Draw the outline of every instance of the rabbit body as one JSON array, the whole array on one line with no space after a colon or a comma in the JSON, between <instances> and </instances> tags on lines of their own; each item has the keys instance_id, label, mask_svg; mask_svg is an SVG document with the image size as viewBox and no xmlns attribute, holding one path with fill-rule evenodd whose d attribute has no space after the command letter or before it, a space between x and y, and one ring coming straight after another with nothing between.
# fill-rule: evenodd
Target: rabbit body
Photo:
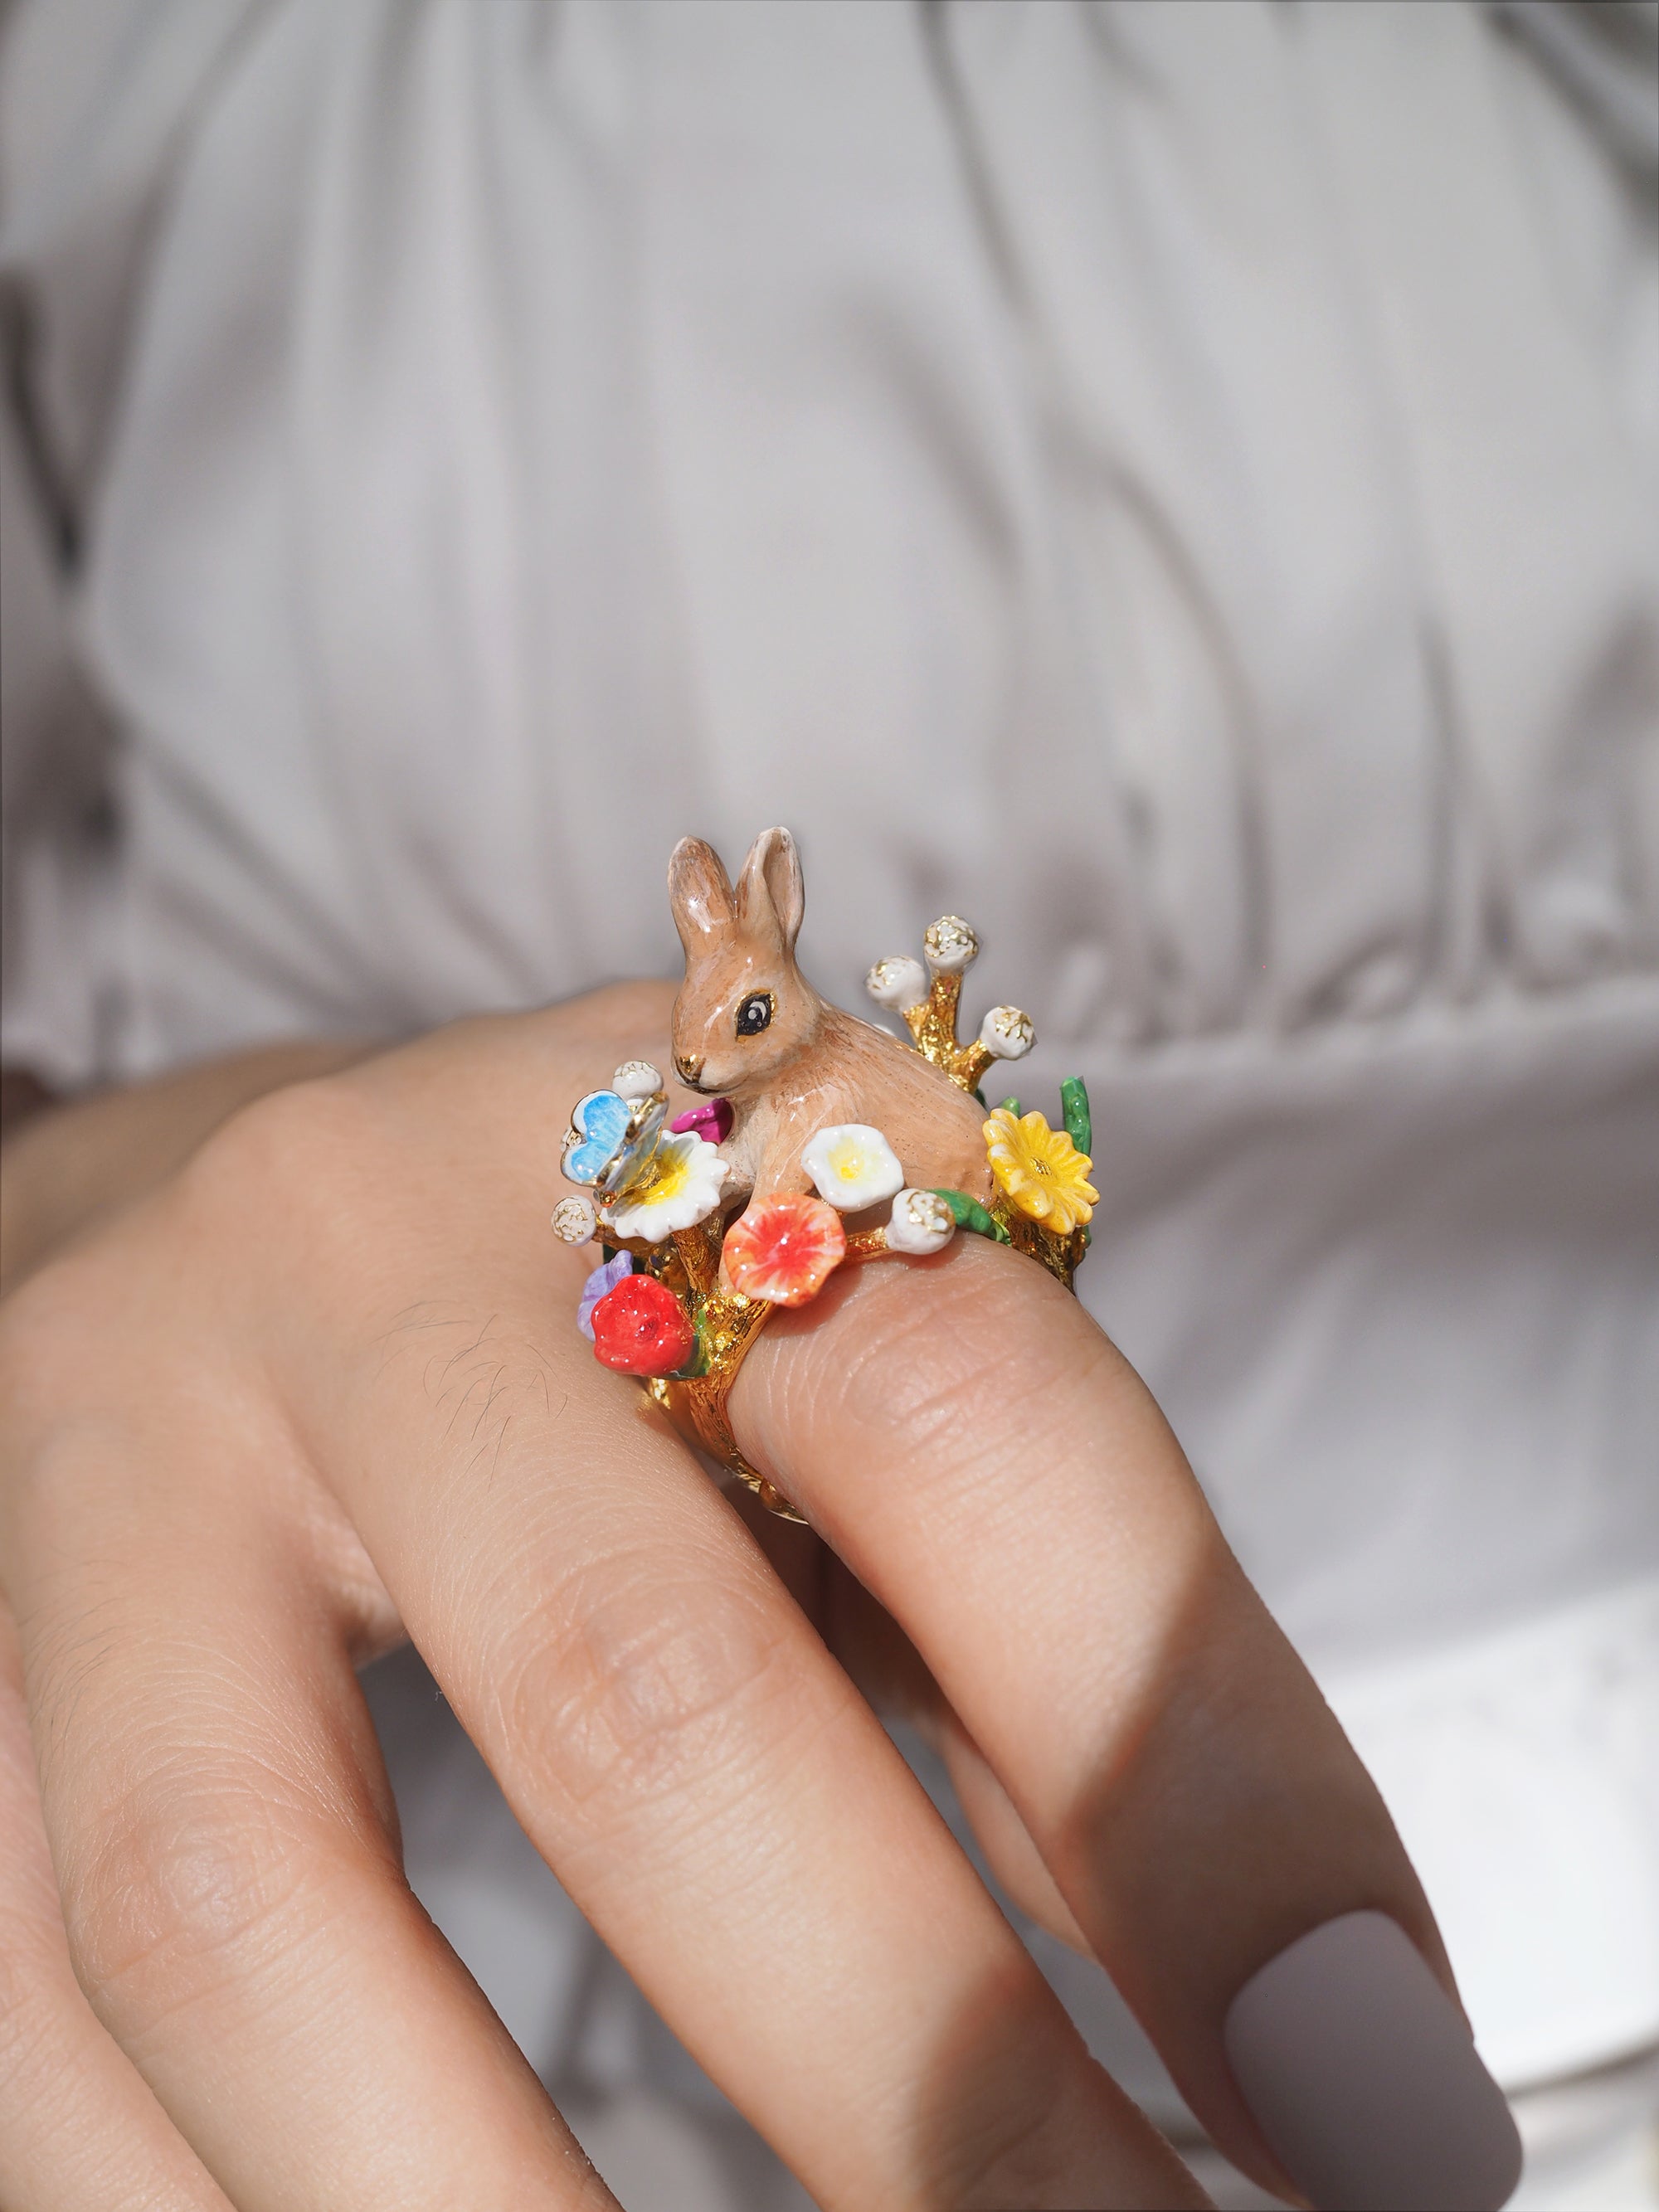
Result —
<instances>
[{"instance_id":1,"label":"rabbit body","mask_svg":"<svg viewBox=\"0 0 1659 2212\"><path fill-rule=\"evenodd\" d=\"M961 1189L984 1202L992 1194L981 1107L941 1070L884 1031L826 1002L800 973L793 955L805 901L799 859L788 831L774 829L756 839L734 890L717 855L702 840L683 839L670 860L669 885L673 915L685 952L685 974L672 1014L675 1072L690 1089L730 1100L735 1120L721 1151L733 1170L727 1190L759 1198L810 1190L811 1181L799 1160L802 1146L823 1127L856 1121L879 1128L896 1154L912 1186Z\"/></svg>"},{"instance_id":2,"label":"rabbit body","mask_svg":"<svg viewBox=\"0 0 1659 2212\"><path fill-rule=\"evenodd\" d=\"M911 1186L963 1189L984 1202L991 1194L981 1107L938 1069L880 1030L820 1000L823 1013L810 1050L781 1084L747 1103L733 1097L734 1125L721 1151L733 1166L728 1189L761 1197L811 1189L811 1178L800 1164L801 1149L817 1131L829 1126L856 1121L879 1128L897 1155Z\"/></svg>"}]
</instances>

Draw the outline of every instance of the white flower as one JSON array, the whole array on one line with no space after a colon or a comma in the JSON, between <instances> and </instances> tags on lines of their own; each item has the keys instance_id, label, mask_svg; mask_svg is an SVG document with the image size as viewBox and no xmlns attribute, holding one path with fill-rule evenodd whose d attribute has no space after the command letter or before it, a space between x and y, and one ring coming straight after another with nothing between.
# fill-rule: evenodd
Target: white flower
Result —
<instances>
[{"instance_id":1,"label":"white flower","mask_svg":"<svg viewBox=\"0 0 1659 2212\"><path fill-rule=\"evenodd\" d=\"M1036 1041L1034 1028L1030 1018L1019 1009L1006 1005L991 1008L981 1026L979 1042L997 1060L1016 1060L1030 1052Z\"/></svg>"},{"instance_id":2,"label":"white flower","mask_svg":"<svg viewBox=\"0 0 1659 2212\"><path fill-rule=\"evenodd\" d=\"M896 1194L886 1231L886 1241L890 1249L912 1255L930 1255L944 1248L956 1231L955 1218L948 1203L934 1191L906 1187Z\"/></svg>"},{"instance_id":3,"label":"white flower","mask_svg":"<svg viewBox=\"0 0 1659 2212\"><path fill-rule=\"evenodd\" d=\"M937 974L957 974L965 969L976 958L980 949L976 933L968 923L957 915L946 915L934 921L925 933L924 945L929 966Z\"/></svg>"},{"instance_id":4,"label":"white flower","mask_svg":"<svg viewBox=\"0 0 1659 2212\"><path fill-rule=\"evenodd\" d=\"M658 1243L673 1231L693 1227L715 1209L731 1169L716 1148L692 1132L662 1138L635 1180L609 1200L606 1223L620 1237Z\"/></svg>"},{"instance_id":5,"label":"white flower","mask_svg":"<svg viewBox=\"0 0 1659 2212\"><path fill-rule=\"evenodd\" d=\"M904 1173L898 1159L881 1132L867 1124L834 1125L819 1130L801 1150L801 1162L822 1196L840 1211L857 1211L894 1195L904 1184Z\"/></svg>"},{"instance_id":6,"label":"white flower","mask_svg":"<svg viewBox=\"0 0 1659 2212\"><path fill-rule=\"evenodd\" d=\"M561 1200L552 1212L551 1224L555 1235L563 1243L578 1246L591 1242L597 1230L597 1212L592 1200L585 1196L571 1196Z\"/></svg>"},{"instance_id":7,"label":"white flower","mask_svg":"<svg viewBox=\"0 0 1659 2212\"><path fill-rule=\"evenodd\" d=\"M636 1060L623 1063L613 1074L611 1088L623 1098L631 1101L650 1099L663 1091L663 1079L658 1069L650 1063Z\"/></svg>"},{"instance_id":8,"label":"white flower","mask_svg":"<svg viewBox=\"0 0 1659 2212\"><path fill-rule=\"evenodd\" d=\"M926 1001L929 989L927 975L919 961L903 955L880 959L869 971L866 980L866 992L876 1003L902 1013Z\"/></svg>"}]
</instances>

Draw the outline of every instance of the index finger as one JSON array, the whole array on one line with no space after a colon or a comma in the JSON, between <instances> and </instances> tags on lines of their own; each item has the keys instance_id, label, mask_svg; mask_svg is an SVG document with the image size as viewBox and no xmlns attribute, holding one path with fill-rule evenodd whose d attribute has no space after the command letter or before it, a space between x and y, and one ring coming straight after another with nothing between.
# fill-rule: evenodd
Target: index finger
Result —
<instances>
[{"instance_id":1,"label":"index finger","mask_svg":"<svg viewBox=\"0 0 1659 2212\"><path fill-rule=\"evenodd\" d=\"M1502 2096L1477 2057L1427 1902L1374 1786L1303 1666L1237 1566L1152 1397L1085 1312L1040 1269L979 1239L960 1239L938 1261L848 1273L810 1309L778 1316L744 1365L730 1404L740 1449L782 1488L906 1629L1013 1800L1073 1913L1218 2146L1272 2187L1290 2181L1319 2204L1435 2211L1500 2205L1518 2178L1519 2142Z\"/></svg>"}]
</instances>

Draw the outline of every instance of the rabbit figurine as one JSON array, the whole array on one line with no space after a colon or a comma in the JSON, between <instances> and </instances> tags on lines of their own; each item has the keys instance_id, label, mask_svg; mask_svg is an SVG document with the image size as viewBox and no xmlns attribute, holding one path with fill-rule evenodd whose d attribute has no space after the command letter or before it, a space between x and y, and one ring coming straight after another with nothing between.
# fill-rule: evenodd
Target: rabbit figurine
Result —
<instances>
[{"instance_id":1,"label":"rabbit figurine","mask_svg":"<svg viewBox=\"0 0 1659 2212\"><path fill-rule=\"evenodd\" d=\"M726 1192L763 1199L811 1188L800 1154L808 1139L828 1124L872 1124L886 1136L913 1186L956 1188L984 1203L992 1194L982 1109L962 1085L884 1031L828 1003L801 975L793 954L805 904L797 846L787 830L775 827L756 838L734 890L715 851L702 839L683 838L671 856L668 879L672 915L685 954L685 974L673 1010L672 1044L675 1073L692 1091L728 1099L735 1119L720 1152L732 1167Z\"/></svg>"}]
</instances>

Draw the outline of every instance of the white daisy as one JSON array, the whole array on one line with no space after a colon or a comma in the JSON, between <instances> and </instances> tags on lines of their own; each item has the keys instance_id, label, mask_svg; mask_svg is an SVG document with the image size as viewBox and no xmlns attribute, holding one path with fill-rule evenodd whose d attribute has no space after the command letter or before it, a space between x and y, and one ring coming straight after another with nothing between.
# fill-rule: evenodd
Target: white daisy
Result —
<instances>
[{"instance_id":1,"label":"white daisy","mask_svg":"<svg viewBox=\"0 0 1659 2212\"><path fill-rule=\"evenodd\" d=\"M904 1173L898 1158L880 1131L866 1124L834 1125L819 1130L801 1150L801 1162L822 1197L842 1212L857 1211L894 1195L904 1186Z\"/></svg>"},{"instance_id":2,"label":"white daisy","mask_svg":"<svg viewBox=\"0 0 1659 2212\"><path fill-rule=\"evenodd\" d=\"M692 1132L662 1136L636 1177L608 1200L605 1222L620 1237L658 1243L675 1231L692 1228L714 1210L732 1169L716 1148Z\"/></svg>"}]
</instances>

